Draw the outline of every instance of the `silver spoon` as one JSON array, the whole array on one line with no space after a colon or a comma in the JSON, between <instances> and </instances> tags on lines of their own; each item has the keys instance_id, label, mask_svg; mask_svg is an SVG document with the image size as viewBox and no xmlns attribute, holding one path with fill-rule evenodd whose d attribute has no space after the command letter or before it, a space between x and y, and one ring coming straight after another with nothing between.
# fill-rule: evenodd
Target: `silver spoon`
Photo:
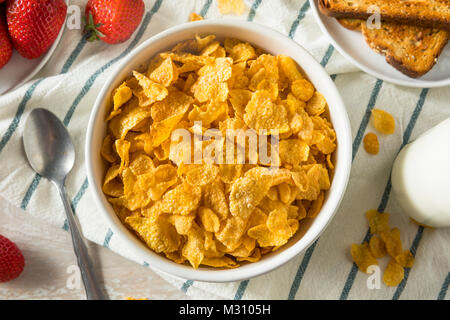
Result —
<instances>
[{"instance_id":1,"label":"silver spoon","mask_svg":"<svg viewBox=\"0 0 450 320\"><path fill-rule=\"evenodd\" d=\"M30 165L37 173L51 181L58 189L63 202L71 234L73 245L81 275L85 288L88 300L107 300L108 298L103 291L95 275L92 262L89 256L87 248L80 233L67 197L64 184L67 175L71 170L74 164L75 158L75 152L74 147L68 132L65 127L57 117L49 111L44 109L35 109L30 114L27 119L23 134L24 149Z\"/></svg>"}]
</instances>

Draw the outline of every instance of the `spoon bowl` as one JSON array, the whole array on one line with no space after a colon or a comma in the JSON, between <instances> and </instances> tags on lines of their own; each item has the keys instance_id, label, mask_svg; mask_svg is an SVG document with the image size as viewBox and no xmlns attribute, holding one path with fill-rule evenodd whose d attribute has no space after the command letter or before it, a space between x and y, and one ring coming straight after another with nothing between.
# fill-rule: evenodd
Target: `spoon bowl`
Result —
<instances>
[{"instance_id":1,"label":"spoon bowl","mask_svg":"<svg viewBox=\"0 0 450 320\"><path fill-rule=\"evenodd\" d=\"M70 137L66 129L59 119L52 113L45 109L38 108L32 111L27 120L23 135L24 148L29 162L31 166L37 173L46 178L53 181L62 182L73 167L75 159L75 150Z\"/></svg>"}]
</instances>

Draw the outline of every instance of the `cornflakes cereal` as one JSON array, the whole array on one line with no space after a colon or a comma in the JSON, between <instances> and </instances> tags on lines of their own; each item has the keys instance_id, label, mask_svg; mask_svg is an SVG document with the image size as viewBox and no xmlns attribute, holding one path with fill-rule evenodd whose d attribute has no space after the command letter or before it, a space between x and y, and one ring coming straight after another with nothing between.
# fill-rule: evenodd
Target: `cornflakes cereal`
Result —
<instances>
[{"instance_id":1,"label":"cornflakes cereal","mask_svg":"<svg viewBox=\"0 0 450 320\"><path fill-rule=\"evenodd\" d=\"M252 94L252 96L245 109L244 120L249 127L258 131L261 130L266 130L267 134L285 133L289 131L289 126L287 112L283 105L276 105L272 100L269 92L262 90L258 90Z\"/></svg>"},{"instance_id":2,"label":"cornflakes cereal","mask_svg":"<svg viewBox=\"0 0 450 320\"><path fill-rule=\"evenodd\" d=\"M188 168L186 172L186 180L190 185L195 186L201 186L209 184L213 182L216 178L218 174L219 170L218 166L211 164L204 164L202 165L188 165Z\"/></svg>"},{"instance_id":3,"label":"cornflakes cereal","mask_svg":"<svg viewBox=\"0 0 450 320\"><path fill-rule=\"evenodd\" d=\"M127 85L125 81L124 83L117 88L113 93L113 110L107 120L109 120L121 112L121 109L122 105L129 101L132 97L132 91Z\"/></svg>"},{"instance_id":4,"label":"cornflakes cereal","mask_svg":"<svg viewBox=\"0 0 450 320\"><path fill-rule=\"evenodd\" d=\"M419 226L422 226L424 228L435 229L432 227L419 222L412 218L409 219L414 223Z\"/></svg>"},{"instance_id":5,"label":"cornflakes cereal","mask_svg":"<svg viewBox=\"0 0 450 320\"><path fill-rule=\"evenodd\" d=\"M370 210L366 212L366 217L369 222L370 228L370 232L373 234L380 233L384 231L388 231L389 229L389 214L387 213L381 213L375 210Z\"/></svg>"},{"instance_id":6,"label":"cornflakes cereal","mask_svg":"<svg viewBox=\"0 0 450 320\"><path fill-rule=\"evenodd\" d=\"M198 216L200 220L204 230L208 231L209 232L218 232L220 227L220 221L218 217L214 212L214 211L208 208L204 207L200 207L198 211Z\"/></svg>"},{"instance_id":7,"label":"cornflakes cereal","mask_svg":"<svg viewBox=\"0 0 450 320\"><path fill-rule=\"evenodd\" d=\"M372 254L369 248L369 247L368 243L364 243L360 245L356 244L352 244L351 249L351 253L353 260L358 267L361 271L366 273L367 272L367 268L372 265L378 265L378 261L376 259Z\"/></svg>"},{"instance_id":8,"label":"cornflakes cereal","mask_svg":"<svg viewBox=\"0 0 450 320\"><path fill-rule=\"evenodd\" d=\"M379 151L379 144L378 137L373 133L367 133L364 138L363 141L364 145L364 149L370 154L376 155Z\"/></svg>"},{"instance_id":9,"label":"cornflakes cereal","mask_svg":"<svg viewBox=\"0 0 450 320\"><path fill-rule=\"evenodd\" d=\"M218 215L221 220L225 220L229 215L229 211L227 199L225 193L223 184L216 180L215 182L204 186L202 192L202 198L203 204L214 211L214 213Z\"/></svg>"},{"instance_id":10,"label":"cornflakes cereal","mask_svg":"<svg viewBox=\"0 0 450 320\"><path fill-rule=\"evenodd\" d=\"M280 141L279 146L279 152L282 163L287 163L293 165L298 165L302 162L306 161L308 159L310 147L303 141L296 139L288 139Z\"/></svg>"},{"instance_id":11,"label":"cornflakes cereal","mask_svg":"<svg viewBox=\"0 0 450 320\"><path fill-rule=\"evenodd\" d=\"M245 9L245 5L243 1L244 0L218 0L218 4L219 10L221 14L228 14L232 13L237 15L241 15L244 13Z\"/></svg>"},{"instance_id":12,"label":"cornflakes cereal","mask_svg":"<svg viewBox=\"0 0 450 320\"><path fill-rule=\"evenodd\" d=\"M312 116L316 116L321 114L326 111L326 107L327 103L323 95L319 92L315 91L311 98L307 101L306 107L306 111ZM319 119L323 120L325 119L321 118Z\"/></svg>"},{"instance_id":13,"label":"cornflakes cereal","mask_svg":"<svg viewBox=\"0 0 450 320\"><path fill-rule=\"evenodd\" d=\"M305 102L309 100L314 96L315 90L313 86L308 80L304 79L298 79L300 80L295 80L291 85L291 91L294 96L300 100Z\"/></svg>"},{"instance_id":14,"label":"cornflakes cereal","mask_svg":"<svg viewBox=\"0 0 450 320\"><path fill-rule=\"evenodd\" d=\"M247 218L252 212L255 207L256 207L266 194L270 188L272 180L272 176L267 172L263 172L266 170L259 170L263 168L255 168L247 172L244 177L237 179L233 184L230 195L230 210L232 215ZM253 174L252 170L258 170Z\"/></svg>"},{"instance_id":15,"label":"cornflakes cereal","mask_svg":"<svg viewBox=\"0 0 450 320\"><path fill-rule=\"evenodd\" d=\"M384 242L386 247L386 250L389 255L394 258L402 254L403 250L401 241L400 236L400 230L397 228L392 228L394 229L383 231L381 233L381 238Z\"/></svg>"},{"instance_id":16,"label":"cornflakes cereal","mask_svg":"<svg viewBox=\"0 0 450 320\"><path fill-rule=\"evenodd\" d=\"M320 212L331 184L330 178L337 143L336 134L328 118L327 103L324 96L318 92L290 57L270 55L244 41L228 38L222 42L213 35L197 35L193 38L176 44L170 51L162 52L151 58L148 67L133 71L112 93L109 112L106 117L107 130L100 152L106 166L102 189L120 220L154 251L177 263L220 268L235 268L241 264L259 261L264 255L279 249L295 235L302 219L315 217ZM239 13L246 8L241 1L219 1L220 9ZM395 250L397 262L406 267L412 265L411 254ZM250 147L251 134L256 133L258 145L267 141L266 153L262 154ZM371 250L380 249L373 244L361 258L366 262ZM203 19L198 14L191 14L190 21ZM228 131L240 131L235 136L228 136Z\"/></svg>"},{"instance_id":17,"label":"cornflakes cereal","mask_svg":"<svg viewBox=\"0 0 450 320\"><path fill-rule=\"evenodd\" d=\"M181 238L174 227L167 220L160 216L149 218L137 216L128 216L125 221L128 225L138 233L151 249L158 253L163 252L173 252L177 250L181 243Z\"/></svg>"},{"instance_id":18,"label":"cornflakes cereal","mask_svg":"<svg viewBox=\"0 0 450 320\"><path fill-rule=\"evenodd\" d=\"M124 188L122 183L116 179L119 175L120 171L120 165L115 165L111 167L110 167L107 172L105 176L103 185L102 189L105 194L109 196L116 197L120 197L122 196L124 192L123 188Z\"/></svg>"},{"instance_id":19,"label":"cornflakes cereal","mask_svg":"<svg viewBox=\"0 0 450 320\"><path fill-rule=\"evenodd\" d=\"M384 272L383 277L383 282L388 286L396 286L400 284L404 277L404 268L393 259L388 263L388 264Z\"/></svg>"},{"instance_id":20,"label":"cornflakes cereal","mask_svg":"<svg viewBox=\"0 0 450 320\"><path fill-rule=\"evenodd\" d=\"M189 21L197 21L204 20L203 16L200 15L194 12L192 12L189 17Z\"/></svg>"},{"instance_id":21,"label":"cornflakes cereal","mask_svg":"<svg viewBox=\"0 0 450 320\"><path fill-rule=\"evenodd\" d=\"M162 198L162 211L169 213L185 215L189 214L198 208L201 196L201 188L197 187L193 187L189 185L185 184L181 184L177 186L177 187L166 192Z\"/></svg>"},{"instance_id":22,"label":"cornflakes cereal","mask_svg":"<svg viewBox=\"0 0 450 320\"><path fill-rule=\"evenodd\" d=\"M378 131L383 134L393 134L395 131L395 120L391 114L382 110L377 109L373 109L372 112L372 121L374 128Z\"/></svg>"},{"instance_id":23,"label":"cornflakes cereal","mask_svg":"<svg viewBox=\"0 0 450 320\"><path fill-rule=\"evenodd\" d=\"M413 255L409 250L405 250L400 254L393 258L403 267L406 268L412 268L412 267L414 263L415 259Z\"/></svg>"},{"instance_id":24,"label":"cornflakes cereal","mask_svg":"<svg viewBox=\"0 0 450 320\"><path fill-rule=\"evenodd\" d=\"M385 245L382 239L378 236L374 235L375 236L372 236L369 242L370 251L376 259L381 258L385 256L387 252L386 251Z\"/></svg>"},{"instance_id":25,"label":"cornflakes cereal","mask_svg":"<svg viewBox=\"0 0 450 320\"><path fill-rule=\"evenodd\" d=\"M182 250L182 256L186 258L194 268L198 268L204 259L205 248L204 247L204 231L199 227L197 226L190 229L187 235L187 240Z\"/></svg>"},{"instance_id":26,"label":"cornflakes cereal","mask_svg":"<svg viewBox=\"0 0 450 320\"><path fill-rule=\"evenodd\" d=\"M385 270L383 277L384 283L388 286L396 286L400 284L404 277L404 268L412 268L415 258L413 254L408 250L403 250L402 243L400 237L400 230L397 228L390 229L389 224L389 214L385 213L380 213L375 210L369 210L366 214L370 227L371 236L369 242L366 242L361 245L352 245L352 255L355 262L359 265L356 259L363 260L367 258L361 258L367 255L365 251L367 247L371 256L370 260L382 258L387 254L392 258Z\"/></svg>"},{"instance_id":27,"label":"cornflakes cereal","mask_svg":"<svg viewBox=\"0 0 450 320\"><path fill-rule=\"evenodd\" d=\"M160 65L155 69L152 71L150 75L150 79L166 87L170 86L171 84L176 82L178 78L178 69L177 67L170 57L167 57L169 58L164 59Z\"/></svg>"}]
</instances>

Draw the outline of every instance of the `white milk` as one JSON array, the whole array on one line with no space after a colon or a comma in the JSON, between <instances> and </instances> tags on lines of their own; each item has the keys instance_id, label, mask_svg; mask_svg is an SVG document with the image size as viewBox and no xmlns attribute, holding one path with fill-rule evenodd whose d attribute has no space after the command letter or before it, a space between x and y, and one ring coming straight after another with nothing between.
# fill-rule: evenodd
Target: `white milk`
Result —
<instances>
[{"instance_id":1,"label":"white milk","mask_svg":"<svg viewBox=\"0 0 450 320\"><path fill-rule=\"evenodd\" d=\"M392 184L394 192L405 213L418 222L433 227L450 227L450 118L449 118L426 132L413 142L404 147L395 161L392 173Z\"/></svg>"}]
</instances>

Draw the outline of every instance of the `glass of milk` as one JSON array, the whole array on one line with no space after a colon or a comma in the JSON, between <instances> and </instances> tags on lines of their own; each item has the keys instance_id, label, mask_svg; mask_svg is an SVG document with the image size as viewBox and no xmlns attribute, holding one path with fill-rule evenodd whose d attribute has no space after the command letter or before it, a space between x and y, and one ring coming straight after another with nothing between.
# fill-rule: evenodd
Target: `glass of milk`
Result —
<instances>
[{"instance_id":1,"label":"glass of milk","mask_svg":"<svg viewBox=\"0 0 450 320\"><path fill-rule=\"evenodd\" d=\"M392 186L395 194L404 212L419 223L433 227L450 227L450 117L448 119L424 133L416 140L403 148L395 161L392 172Z\"/></svg>"}]
</instances>

